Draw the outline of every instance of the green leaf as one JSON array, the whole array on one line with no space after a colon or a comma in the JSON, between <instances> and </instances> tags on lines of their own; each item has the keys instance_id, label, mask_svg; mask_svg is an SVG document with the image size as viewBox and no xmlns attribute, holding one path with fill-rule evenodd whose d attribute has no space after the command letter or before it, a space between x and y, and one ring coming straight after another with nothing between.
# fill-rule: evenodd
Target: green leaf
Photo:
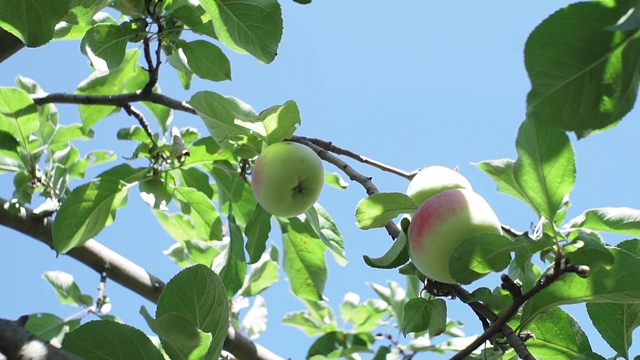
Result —
<instances>
[{"instance_id":1,"label":"green leaf","mask_svg":"<svg viewBox=\"0 0 640 360\"><path fill-rule=\"evenodd\" d=\"M373 299L365 301L363 304L359 304L360 299L358 295L352 292L348 292L345 296L340 306L340 314L345 324L349 322L353 324L353 332L364 333L372 332L376 327L380 326L384 322L383 318L389 315L389 305L380 299Z\"/></svg>"},{"instance_id":2,"label":"green leaf","mask_svg":"<svg viewBox=\"0 0 640 360\"><path fill-rule=\"evenodd\" d=\"M527 347L534 357L541 359L575 360L576 359L605 359L601 357L596 357L593 353L587 337L578 324L570 315L559 308L554 308L549 312L540 316L527 328L535 334L535 338L527 342Z\"/></svg>"},{"instance_id":3,"label":"green leaf","mask_svg":"<svg viewBox=\"0 0 640 360\"><path fill-rule=\"evenodd\" d=\"M88 295L82 294L72 275L59 271L50 271L43 274L43 278L49 282L58 296L59 300L61 304L68 304L74 306L88 306L92 305L92 298Z\"/></svg>"},{"instance_id":4,"label":"green leaf","mask_svg":"<svg viewBox=\"0 0 640 360\"><path fill-rule=\"evenodd\" d=\"M395 316L399 323L402 323L404 318L404 307L407 301L407 292L397 283L393 281L387 280L388 287L373 283L368 283L372 288L383 301L387 303L390 307L394 316Z\"/></svg>"},{"instance_id":5,"label":"green leaf","mask_svg":"<svg viewBox=\"0 0 640 360\"><path fill-rule=\"evenodd\" d=\"M233 203L232 210L237 222L241 227L245 227L252 216L257 204L250 185L245 178L240 176L237 167L225 161L218 161L211 171L216 181L219 198L219 202L221 209L229 209L229 204Z\"/></svg>"},{"instance_id":6,"label":"green leaf","mask_svg":"<svg viewBox=\"0 0 640 360\"><path fill-rule=\"evenodd\" d=\"M185 90L189 90L193 76L193 72L188 65L186 56L182 50L178 49L179 50L171 54L166 56L167 61L177 72L179 78L182 85Z\"/></svg>"},{"instance_id":7,"label":"green leaf","mask_svg":"<svg viewBox=\"0 0 640 360\"><path fill-rule=\"evenodd\" d=\"M249 255L249 259L248 263L251 264L255 263L260 259L266 248L266 242L269 236L271 229L271 214L267 212L257 203L256 207L246 226L245 233L247 240L245 247Z\"/></svg>"},{"instance_id":8,"label":"green leaf","mask_svg":"<svg viewBox=\"0 0 640 360\"><path fill-rule=\"evenodd\" d=\"M271 251L268 253L264 253L260 259L250 269L249 274L245 279L244 284L239 293L243 296L248 297L257 295L271 286L279 279L278 271L279 267L278 262L278 251L276 247L272 245Z\"/></svg>"},{"instance_id":9,"label":"green leaf","mask_svg":"<svg viewBox=\"0 0 640 360\"><path fill-rule=\"evenodd\" d=\"M14 88L0 87L0 131L7 133L15 139L19 144L21 148L20 154L25 164L30 164L30 149L29 151L30 135L38 131L39 125L38 109L26 92L20 89Z\"/></svg>"},{"instance_id":10,"label":"green leaf","mask_svg":"<svg viewBox=\"0 0 640 360\"><path fill-rule=\"evenodd\" d=\"M42 313L28 315L30 316L25 326L26 330L40 338L51 343L53 345L59 347L62 340L67 333L80 325L80 320L74 320L66 321L53 314Z\"/></svg>"},{"instance_id":11,"label":"green leaf","mask_svg":"<svg viewBox=\"0 0 640 360\"><path fill-rule=\"evenodd\" d=\"M188 218L195 228L199 236L198 240L222 240L222 222L218 213L215 207L209 198L204 194L195 189L186 187L175 187L175 197L179 202L182 213Z\"/></svg>"},{"instance_id":12,"label":"green leaf","mask_svg":"<svg viewBox=\"0 0 640 360\"><path fill-rule=\"evenodd\" d=\"M196 41L182 43L181 47L187 60L188 67L200 78L215 81L220 81L231 80L231 70L229 60L222 51L216 45L204 40L194 40Z\"/></svg>"},{"instance_id":13,"label":"green leaf","mask_svg":"<svg viewBox=\"0 0 640 360\"><path fill-rule=\"evenodd\" d=\"M71 0L52 1L48 0L34 0L30 1L16 0L5 0L0 3L0 26L20 39L27 47L38 47L50 41L53 37L55 25L68 13Z\"/></svg>"},{"instance_id":14,"label":"green leaf","mask_svg":"<svg viewBox=\"0 0 640 360\"><path fill-rule=\"evenodd\" d=\"M580 232L572 242L564 246L563 249L565 256L571 259L571 263L574 264L586 265L590 267L591 270L603 265L608 267L614 264L614 258L609 249L600 241L590 236L586 233Z\"/></svg>"},{"instance_id":15,"label":"green leaf","mask_svg":"<svg viewBox=\"0 0 640 360\"><path fill-rule=\"evenodd\" d=\"M258 294L254 300L253 304L246 314L242 321L242 330L249 338L253 339L259 337L267 328L268 313L264 298Z\"/></svg>"},{"instance_id":16,"label":"green leaf","mask_svg":"<svg viewBox=\"0 0 640 360\"><path fill-rule=\"evenodd\" d=\"M212 335L199 330L191 320L180 314L176 313L168 313L154 320L143 305L139 311L145 319L150 328L158 335L161 341L163 349L171 359L176 359L195 360L204 359L210 343L212 339Z\"/></svg>"},{"instance_id":17,"label":"green leaf","mask_svg":"<svg viewBox=\"0 0 640 360\"><path fill-rule=\"evenodd\" d=\"M297 125L301 124L300 113L297 105L294 101L290 100L284 104L271 107L263 111L259 115L261 122L253 122L245 124L251 129L255 131L263 137L267 144L273 144L291 138L297 129Z\"/></svg>"},{"instance_id":18,"label":"green leaf","mask_svg":"<svg viewBox=\"0 0 640 360\"><path fill-rule=\"evenodd\" d=\"M219 40L232 50L242 53L247 52L264 63L269 63L273 61L277 53L277 48L282 36L282 17L280 5L276 0L200 0L200 3L212 18L216 34Z\"/></svg>"},{"instance_id":19,"label":"green leaf","mask_svg":"<svg viewBox=\"0 0 640 360\"><path fill-rule=\"evenodd\" d=\"M373 341L369 338L370 334L360 334L346 333L342 331L335 331L333 332L327 333L317 339L310 347L306 358L310 359L315 356L326 356L330 358L347 358L354 353L365 352L369 353L372 352L369 348Z\"/></svg>"},{"instance_id":20,"label":"green leaf","mask_svg":"<svg viewBox=\"0 0 640 360\"><path fill-rule=\"evenodd\" d=\"M584 137L594 130L602 129L616 123L632 109L636 99L640 72L636 65L640 60L640 43L637 32L626 33L610 31L607 27L615 23L629 10L629 6L624 3L611 6L599 1L570 4L556 12L540 24L530 35L525 48L525 64L532 84L532 88L527 98L527 117L534 117L547 125L551 125L564 130L576 131L579 137Z\"/></svg>"},{"instance_id":21,"label":"green leaf","mask_svg":"<svg viewBox=\"0 0 640 360\"><path fill-rule=\"evenodd\" d=\"M282 234L284 250L283 267L285 272L288 276L292 291L298 297L310 300L321 300L327 277L327 271L324 254L326 250L326 246L322 243L313 229L308 223L303 223L299 218L290 218L287 225L284 221L280 223Z\"/></svg>"},{"instance_id":22,"label":"green leaf","mask_svg":"<svg viewBox=\"0 0 640 360\"><path fill-rule=\"evenodd\" d=\"M349 185L349 183L344 180L339 173L336 172L330 173L325 172L325 183L331 186L340 190L345 190Z\"/></svg>"},{"instance_id":23,"label":"green leaf","mask_svg":"<svg viewBox=\"0 0 640 360\"><path fill-rule=\"evenodd\" d=\"M489 175L493 179L497 186L498 191L514 197L526 203L527 201L527 197L517 183L514 177L514 169L515 161L511 159L499 159L497 160L488 160L473 164L474 165Z\"/></svg>"},{"instance_id":24,"label":"green leaf","mask_svg":"<svg viewBox=\"0 0 640 360\"><path fill-rule=\"evenodd\" d=\"M221 280L209 267L202 265L195 265L181 271L169 281L159 298L155 317L159 319L168 314L173 313L180 314L193 322L198 329L213 336L206 358L217 359L222 349L223 342L227 335L229 323L229 304L226 290Z\"/></svg>"},{"instance_id":25,"label":"green leaf","mask_svg":"<svg viewBox=\"0 0 640 360\"><path fill-rule=\"evenodd\" d=\"M212 199L214 195L214 191L212 187L211 187L209 175L205 173L199 169L194 167L189 168L184 168L182 166L179 170L182 186L193 188L206 195L210 199Z\"/></svg>"},{"instance_id":26,"label":"green leaf","mask_svg":"<svg viewBox=\"0 0 640 360\"><path fill-rule=\"evenodd\" d=\"M308 222L313 228L318 236L329 249L333 255L336 262L342 266L347 264L344 241L334 221L333 220L323 207L316 203L314 206L307 210L306 215L305 222Z\"/></svg>"},{"instance_id":27,"label":"green leaf","mask_svg":"<svg viewBox=\"0 0 640 360\"><path fill-rule=\"evenodd\" d=\"M119 25L105 24L97 24L87 31L82 39L81 46L82 52L86 54L91 61L94 68L98 70L107 71L110 69L115 69L121 64L125 57L126 48L128 41L133 35L131 27L124 23Z\"/></svg>"},{"instance_id":28,"label":"green leaf","mask_svg":"<svg viewBox=\"0 0 640 360\"><path fill-rule=\"evenodd\" d=\"M141 90L148 81L148 72L138 65L140 51L136 50L130 50L125 53L125 58L117 68L106 71L96 70L86 79L79 84L76 90L76 94L81 95L116 95ZM118 107L109 105L99 106L82 104L78 106L79 112L86 132L96 123L112 113L119 111Z\"/></svg>"},{"instance_id":29,"label":"green leaf","mask_svg":"<svg viewBox=\"0 0 640 360\"><path fill-rule=\"evenodd\" d=\"M228 298L232 298L234 294L242 288L247 270L247 264L244 252L244 242L241 229L238 226L233 215L232 214L228 216L229 224L228 222L230 239L226 254L226 262L219 273L227 291Z\"/></svg>"},{"instance_id":30,"label":"green leaf","mask_svg":"<svg viewBox=\"0 0 640 360\"><path fill-rule=\"evenodd\" d=\"M560 305L584 302L591 302L636 303L640 301L640 275L637 271L640 266L640 258L626 251L615 248L609 248L614 258L614 263L611 268L601 267L592 270L587 278L582 278L575 274L569 273L562 276L526 303L523 308L522 323L527 325L540 314Z\"/></svg>"},{"instance_id":31,"label":"green leaf","mask_svg":"<svg viewBox=\"0 0 640 360\"><path fill-rule=\"evenodd\" d=\"M66 335L62 344L63 349L73 353L85 359L99 359L122 360L132 359L149 360L163 360L164 358L160 352L146 335L141 331L131 326L117 322L106 320L99 320L86 323Z\"/></svg>"},{"instance_id":32,"label":"green leaf","mask_svg":"<svg viewBox=\"0 0 640 360\"><path fill-rule=\"evenodd\" d=\"M413 332L421 332L427 330L431 337L437 336L445 331L446 327L446 302L441 299L435 299L427 300L423 298L413 298L406 303L404 307L404 317L401 328L403 335Z\"/></svg>"},{"instance_id":33,"label":"green leaf","mask_svg":"<svg viewBox=\"0 0 640 360\"><path fill-rule=\"evenodd\" d=\"M640 324L640 304L593 303L587 303L586 308L591 321L602 337L616 353L626 359L629 358L629 349L632 343L633 337L633 332Z\"/></svg>"},{"instance_id":34,"label":"green leaf","mask_svg":"<svg viewBox=\"0 0 640 360\"><path fill-rule=\"evenodd\" d=\"M162 133L166 133L168 129L168 125L172 122L173 118L173 110L167 106L150 102L141 102L153 115L161 129ZM153 91L153 92L160 93L160 89L157 84Z\"/></svg>"},{"instance_id":35,"label":"green leaf","mask_svg":"<svg viewBox=\"0 0 640 360\"><path fill-rule=\"evenodd\" d=\"M407 235L402 231L398 238L393 243L390 249L381 257L372 258L366 255L363 255L364 261L367 265L374 268L387 269L396 268L405 264L409 261L408 244Z\"/></svg>"},{"instance_id":36,"label":"green leaf","mask_svg":"<svg viewBox=\"0 0 640 360\"><path fill-rule=\"evenodd\" d=\"M519 156L514 165L514 179L527 198L529 204L534 210L538 214L553 222L556 214L561 206L566 195L570 193L573 188L576 172L574 152L568 137L564 132L544 125L535 119L528 118L521 124L516 141L516 148Z\"/></svg>"},{"instance_id":37,"label":"green leaf","mask_svg":"<svg viewBox=\"0 0 640 360\"><path fill-rule=\"evenodd\" d=\"M387 222L404 213L408 214L414 212L418 207L411 198L402 193L376 193L360 201L357 206L355 215L356 217L356 223L359 228L363 230L385 226Z\"/></svg>"},{"instance_id":38,"label":"green leaf","mask_svg":"<svg viewBox=\"0 0 640 360\"><path fill-rule=\"evenodd\" d=\"M239 124L236 120L241 120L247 122L256 121L257 118L254 111L247 105L236 99L227 98L213 92L207 91L200 91L192 96L189 103L201 118L212 136L220 146L226 149L232 149L237 151L236 146L247 145L248 139L253 136L247 128ZM254 149L255 154L253 156L257 155L260 149Z\"/></svg>"},{"instance_id":39,"label":"green leaf","mask_svg":"<svg viewBox=\"0 0 640 360\"><path fill-rule=\"evenodd\" d=\"M73 190L62 204L56 215L52 231L54 248L59 253L65 253L73 248L81 245L101 232L103 228L111 224L115 218L115 210L123 206L131 186L117 179L111 178L97 178L92 181Z\"/></svg>"},{"instance_id":40,"label":"green leaf","mask_svg":"<svg viewBox=\"0 0 640 360\"><path fill-rule=\"evenodd\" d=\"M95 15L99 13L104 8L110 4L112 0L71 0L70 10L64 20L68 23L75 24L90 25Z\"/></svg>"},{"instance_id":41,"label":"green leaf","mask_svg":"<svg viewBox=\"0 0 640 360\"><path fill-rule=\"evenodd\" d=\"M562 229L572 229L585 228L597 231L603 231L616 233L633 236L640 236L640 210L623 207L615 208L598 208L588 210L568 222Z\"/></svg>"},{"instance_id":42,"label":"green leaf","mask_svg":"<svg viewBox=\"0 0 640 360\"><path fill-rule=\"evenodd\" d=\"M481 233L466 239L456 247L454 249L449 260L449 271L452 277L457 281L463 284L468 284L483 277L489 273L494 272L498 272L506 268L511 261L511 251L517 249L518 245L509 239L499 234L485 233Z\"/></svg>"}]
</instances>

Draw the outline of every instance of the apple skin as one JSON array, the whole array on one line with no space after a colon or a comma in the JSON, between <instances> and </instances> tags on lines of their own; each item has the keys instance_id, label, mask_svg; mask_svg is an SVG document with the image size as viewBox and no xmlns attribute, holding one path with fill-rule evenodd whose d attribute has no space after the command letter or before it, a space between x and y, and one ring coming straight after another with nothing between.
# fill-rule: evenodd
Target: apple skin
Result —
<instances>
[{"instance_id":1,"label":"apple skin","mask_svg":"<svg viewBox=\"0 0 640 360\"><path fill-rule=\"evenodd\" d=\"M299 143L284 141L269 145L261 153L252 170L252 190L258 202L267 212L280 217L293 217L304 213L318 200L324 184L324 171L321 159L312 149Z\"/></svg>"},{"instance_id":2,"label":"apple skin","mask_svg":"<svg viewBox=\"0 0 640 360\"><path fill-rule=\"evenodd\" d=\"M419 171L410 182L406 194L414 200L419 207L424 202L429 198L436 194L449 189L461 188L465 189L472 190L471 183L462 175L456 171L443 166L436 165L427 167Z\"/></svg>"},{"instance_id":3,"label":"apple skin","mask_svg":"<svg viewBox=\"0 0 640 360\"><path fill-rule=\"evenodd\" d=\"M416 211L412 219L409 229L409 255L417 269L429 278L440 282L453 284L458 283L449 275L448 263L454 248L467 238L480 233L489 233L502 234L501 224L495 213L485 199L473 191L466 189L450 189L436 194L423 203Z\"/></svg>"}]
</instances>

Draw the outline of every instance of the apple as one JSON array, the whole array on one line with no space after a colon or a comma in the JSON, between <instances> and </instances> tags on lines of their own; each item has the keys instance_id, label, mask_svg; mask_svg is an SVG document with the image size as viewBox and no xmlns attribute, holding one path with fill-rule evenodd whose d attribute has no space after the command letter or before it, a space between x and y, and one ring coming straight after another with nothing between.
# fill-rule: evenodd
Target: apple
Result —
<instances>
[{"instance_id":1,"label":"apple","mask_svg":"<svg viewBox=\"0 0 640 360\"><path fill-rule=\"evenodd\" d=\"M467 179L457 171L443 166L430 166L423 169L414 176L409 185L406 194L414 200L418 206L434 195L445 190L459 188L472 190L471 185Z\"/></svg>"},{"instance_id":2,"label":"apple","mask_svg":"<svg viewBox=\"0 0 640 360\"><path fill-rule=\"evenodd\" d=\"M304 213L317 201L324 184L324 172L322 162L318 155L309 147L295 142L285 141L268 145L259 156L252 170L252 190L258 202L267 212L280 217L293 217Z\"/></svg>"},{"instance_id":3,"label":"apple","mask_svg":"<svg viewBox=\"0 0 640 360\"><path fill-rule=\"evenodd\" d=\"M479 233L489 233L502 234L501 224L493 210L483 197L468 189L449 189L432 196L419 207L414 214L409 229L409 255L417 269L429 278L444 283L456 283L449 273L448 263L453 250L458 245L464 240Z\"/></svg>"}]
</instances>

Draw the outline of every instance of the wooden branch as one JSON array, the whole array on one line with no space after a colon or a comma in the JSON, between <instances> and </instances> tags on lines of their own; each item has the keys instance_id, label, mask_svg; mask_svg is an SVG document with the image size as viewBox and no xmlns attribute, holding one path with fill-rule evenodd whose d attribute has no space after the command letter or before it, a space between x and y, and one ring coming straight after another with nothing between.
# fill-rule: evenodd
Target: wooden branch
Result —
<instances>
[{"instance_id":1,"label":"wooden branch","mask_svg":"<svg viewBox=\"0 0 640 360\"><path fill-rule=\"evenodd\" d=\"M82 246L73 249L66 254L90 267L101 275L108 266L108 277L118 283L156 304L165 285L163 281L136 264L96 241L91 239ZM9 204L7 200L0 198L0 225L13 229L23 234L38 240L53 249L52 226L53 222L49 218L36 215L30 209L26 208L15 214L7 210ZM223 347L238 359L263 360L283 360L269 350L253 342L230 328Z\"/></svg>"},{"instance_id":2,"label":"wooden branch","mask_svg":"<svg viewBox=\"0 0 640 360\"><path fill-rule=\"evenodd\" d=\"M24 316L15 321L0 319L0 358L4 359L19 360L81 360L81 358L69 352L51 345L46 341L35 336L29 332L24 327L28 319L28 316Z\"/></svg>"}]
</instances>

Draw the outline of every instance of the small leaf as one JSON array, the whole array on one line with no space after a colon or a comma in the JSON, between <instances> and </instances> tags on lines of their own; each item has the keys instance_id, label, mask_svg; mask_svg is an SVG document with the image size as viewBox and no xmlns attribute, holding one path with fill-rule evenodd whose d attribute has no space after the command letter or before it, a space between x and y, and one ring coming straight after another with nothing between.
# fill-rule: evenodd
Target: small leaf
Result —
<instances>
[{"instance_id":1,"label":"small leaf","mask_svg":"<svg viewBox=\"0 0 640 360\"><path fill-rule=\"evenodd\" d=\"M79 287L74 280L73 275L59 271L48 271L42 277L49 282L58 296L61 304L68 304L74 306L88 306L92 305L92 301L88 295L83 295Z\"/></svg>"},{"instance_id":2,"label":"small leaf","mask_svg":"<svg viewBox=\"0 0 640 360\"><path fill-rule=\"evenodd\" d=\"M56 215L52 230L54 247L58 253L65 253L73 248L81 245L101 232L103 228L111 224L115 218L115 211L125 204L130 186L120 180L112 178L97 178L92 181L73 190L61 206Z\"/></svg>"},{"instance_id":3,"label":"small leaf","mask_svg":"<svg viewBox=\"0 0 640 360\"><path fill-rule=\"evenodd\" d=\"M264 253L260 259L251 267L248 275L245 279L244 284L239 293L243 296L248 297L257 295L268 288L276 282L279 276L278 273L279 268L277 256L277 248L272 246L272 251L275 251L275 259L268 253Z\"/></svg>"},{"instance_id":4,"label":"small leaf","mask_svg":"<svg viewBox=\"0 0 640 360\"><path fill-rule=\"evenodd\" d=\"M527 202L527 198L520 187L517 183L514 177L514 169L515 161L510 159L501 159L497 160L490 160L472 164L474 165L489 175L493 179L497 186L498 191L514 197L526 203Z\"/></svg>"},{"instance_id":5,"label":"small leaf","mask_svg":"<svg viewBox=\"0 0 640 360\"><path fill-rule=\"evenodd\" d=\"M104 24L97 24L91 27L85 34L81 43L81 49L89 58L94 68L99 70L106 71L117 68L122 62L125 56L128 39L132 37L132 32L130 27L125 26L126 22L120 25Z\"/></svg>"},{"instance_id":6,"label":"small leaf","mask_svg":"<svg viewBox=\"0 0 640 360\"><path fill-rule=\"evenodd\" d=\"M507 238L501 235L489 233L481 233L466 239L455 248L449 260L449 271L452 277L457 281L463 284L469 284L474 281L477 280L491 272L497 272L506 268L511 261L511 256L510 252L518 248L518 245Z\"/></svg>"},{"instance_id":7,"label":"small leaf","mask_svg":"<svg viewBox=\"0 0 640 360\"><path fill-rule=\"evenodd\" d=\"M216 45L204 40L194 40L196 41L182 43L181 48L184 52L189 67L199 78L215 81L220 81L231 80L231 72L229 60L221 50Z\"/></svg>"},{"instance_id":8,"label":"small leaf","mask_svg":"<svg viewBox=\"0 0 640 360\"><path fill-rule=\"evenodd\" d=\"M403 265L409 261L409 257L407 241L407 236L403 231L393 243L391 247L382 257L372 258L366 255L363 255L364 260L367 265L374 268L387 269L396 268Z\"/></svg>"},{"instance_id":9,"label":"small leaf","mask_svg":"<svg viewBox=\"0 0 640 360\"><path fill-rule=\"evenodd\" d=\"M243 332L252 340L258 338L267 328L267 317L268 313L264 298L260 295L256 295L252 307L247 312L241 323Z\"/></svg>"},{"instance_id":10,"label":"small leaf","mask_svg":"<svg viewBox=\"0 0 640 360\"><path fill-rule=\"evenodd\" d=\"M339 173L336 172L330 173L325 172L325 183L331 186L340 190L345 190L349 185L349 183L344 180Z\"/></svg>"},{"instance_id":11,"label":"small leaf","mask_svg":"<svg viewBox=\"0 0 640 360\"><path fill-rule=\"evenodd\" d=\"M272 107L261 112L259 116L262 121L263 130L260 131L266 138L268 144L272 144L291 138L295 132L298 126L301 122L299 110L297 105L294 101L290 100L285 103L285 104Z\"/></svg>"},{"instance_id":12,"label":"small leaf","mask_svg":"<svg viewBox=\"0 0 640 360\"><path fill-rule=\"evenodd\" d=\"M566 195L570 193L573 188L576 172L574 152L568 137L564 132L544 125L535 119L528 118L521 124L516 141L516 148L519 156L514 165L514 179L527 198L529 204L537 214L543 216L552 223L555 219L555 215L560 208Z\"/></svg>"},{"instance_id":13,"label":"small leaf","mask_svg":"<svg viewBox=\"0 0 640 360\"><path fill-rule=\"evenodd\" d=\"M245 233L247 240L245 247L249 255L249 259L248 263L251 264L255 263L260 259L266 248L266 242L269 236L271 229L271 215L263 209L260 205L256 204L256 207L245 228Z\"/></svg>"},{"instance_id":14,"label":"small leaf","mask_svg":"<svg viewBox=\"0 0 640 360\"><path fill-rule=\"evenodd\" d=\"M587 210L582 214L571 220L562 229L566 229L587 228L596 231L603 231L616 233L633 236L640 236L640 210L630 208L620 207L615 208L599 208Z\"/></svg>"},{"instance_id":15,"label":"small leaf","mask_svg":"<svg viewBox=\"0 0 640 360\"><path fill-rule=\"evenodd\" d=\"M305 223L309 223L313 228L318 236L329 249L337 263L344 267L347 263L345 251L344 240L333 220L323 207L317 203L306 212Z\"/></svg>"},{"instance_id":16,"label":"small leaf","mask_svg":"<svg viewBox=\"0 0 640 360\"><path fill-rule=\"evenodd\" d=\"M404 317L401 328L403 335L413 332L420 332L428 330L430 337L436 336L444 332L446 328L446 304L444 300L440 299L435 299L427 300L423 298L413 298L406 303L404 307Z\"/></svg>"},{"instance_id":17,"label":"small leaf","mask_svg":"<svg viewBox=\"0 0 640 360\"><path fill-rule=\"evenodd\" d=\"M221 240L222 236L222 222L217 210L209 198L204 194L193 188L183 187L175 187L175 197L179 202L182 213L188 218L195 228L199 236L198 240Z\"/></svg>"},{"instance_id":18,"label":"small leaf","mask_svg":"<svg viewBox=\"0 0 640 360\"><path fill-rule=\"evenodd\" d=\"M200 3L211 17L218 39L232 50L242 53L248 52L262 62L269 63L273 61L277 53L277 48L282 36L282 17L280 5L277 0L200 0Z\"/></svg>"},{"instance_id":19,"label":"small leaf","mask_svg":"<svg viewBox=\"0 0 640 360\"><path fill-rule=\"evenodd\" d=\"M281 222L281 228L283 240L284 252L283 265L285 273L288 275L293 293L298 297L310 300L321 300L327 277L327 271L324 254L326 250L326 246L320 240L313 229L308 223L304 223L297 218L288 218L288 224Z\"/></svg>"},{"instance_id":20,"label":"small leaf","mask_svg":"<svg viewBox=\"0 0 640 360\"><path fill-rule=\"evenodd\" d=\"M206 353L212 338L211 334L199 330L191 320L180 314L176 313L168 313L154 320L143 305L139 311L145 319L150 328L158 335L161 341L163 349L171 359L178 359L193 360L204 359Z\"/></svg>"},{"instance_id":21,"label":"small leaf","mask_svg":"<svg viewBox=\"0 0 640 360\"><path fill-rule=\"evenodd\" d=\"M594 269L602 265L609 267L614 263L614 258L608 248L603 243L583 232L580 232L572 242L564 246L563 249L565 256L571 259L571 263L577 265L588 265L590 269Z\"/></svg>"},{"instance_id":22,"label":"small leaf","mask_svg":"<svg viewBox=\"0 0 640 360\"><path fill-rule=\"evenodd\" d=\"M242 232L235 221L233 215L228 215L230 240L226 255L226 262L219 274L227 290L227 294L230 299L233 295L241 289L243 284L247 269L247 264L244 252L244 242Z\"/></svg>"},{"instance_id":23,"label":"small leaf","mask_svg":"<svg viewBox=\"0 0 640 360\"><path fill-rule=\"evenodd\" d=\"M536 335L533 339L527 342L527 347L536 358L543 359L573 360L576 359L605 359L599 356L593 356L592 350L587 337L580 327L577 321L568 314L559 308L555 308L547 313L540 316L527 328Z\"/></svg>"},{"instance_id":24,"label":"small leaf","mask_svg":"<svg viewBox=\"0 0 640 360\"><path fill-rule=\"evenodd\" d=\"M376 193L360 201L357 206L356 211L356 222L358 227L363 230L379 227L383 227L391 220L401 214L414 212L418 207L411 198L402 193Z\"/></svg>"},{"instance_id":25,"label":"small leaf","mask_svg":"<svg viewBox=\"0 0 640 360\"><path fill-rule=\"evenodd\" d=\"M174 313L180 314L194 323L198 329L213 336L207 354L207 358L217 359L222 349L223 342L227 335L229 323L229 304L226 290L221 280L209 267L202 265L195 265L181 271L169 281L159 298L156 313L156 319L161 318L167 314Z\"/></svg>"}]
</instances>

